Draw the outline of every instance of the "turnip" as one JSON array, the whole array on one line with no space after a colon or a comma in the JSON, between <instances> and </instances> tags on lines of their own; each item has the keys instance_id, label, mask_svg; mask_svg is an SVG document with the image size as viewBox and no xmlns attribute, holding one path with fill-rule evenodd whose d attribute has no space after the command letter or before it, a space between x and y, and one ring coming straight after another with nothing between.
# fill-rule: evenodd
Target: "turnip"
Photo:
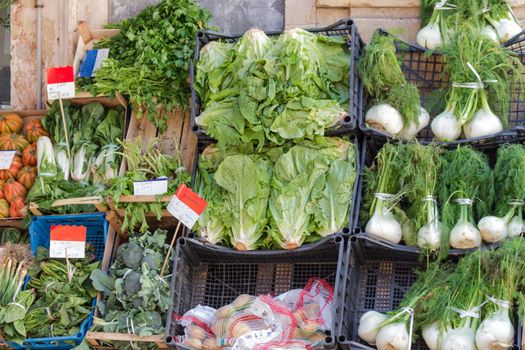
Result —
<instances>
[{"instance_id":1,"label":"turnip","mask_svg":"<svg viewBox=\"0 0 525 350\"><path fill-rule=\"evenodd\" d=\"M403 128L403 119L400 113L395 108L388 104L382 103L374 106L369 109L365 116L365 120L367 124L374 128L380 129L385 131L391 134L396 134L400 132Z\"/></svg>"},{"instance_id":2,"label":"turnip","mask_svg":"<svg viewBox=\"0 0 525 350\"><path fill-rule=\"evenodd\" d=\"M482 238L480 233L476 227L469 221L469 210L473 203L473 201L465 198L457 199L457 202L460 206L460 217L458 221L452 229L450 233L449 242L450 246L457 249L468 249L478 247L481 245Z\"/></svg>"},{"instance_id":3,"label":"turnip","mask_svg":"<svg viewBox=\"0 0 525 350\"><path fill-rule=\"evenodd\" d=\"M422 336L430 350L441 350L441 340L442 336L438 321L429 324L422 327Z\"/></svg>"},{"instance_id":4,"label":"turnip","mask_svg":"<svg viewBox=\"0 0 525 350\"><path fill-rule=\"evenodd\" d=\"M400 323L394 323L383 326L378 333L376 339L376 346L378 350L409 350L410 340L406 325L407 324L399 322Z\"/></svg>"},{"instance_id":5,"label":"turnip","mask_svg":"<svg viewBox=\"0 0 525 350\"><path fill-rule=\"evenodd\" d=\"M499 242L507 238L508 234L508 225L512 218L515 212L516 207L514 205L511 210L503 217L492 216L488 216L484 217L479 221L478 226L481 236L484 242L491 243Z\"/></svg>"},{"instance_id":6,"label":"turnip","mask_svg":"<svg viewBox=\"0 0 525 350\"><path fill-rule=\"evenodd\" d=\"M467 138L472 138L479 137L496 134L503 131L503 126L499 117L494 114L491 110L488 104L486 94L483 90L480 95L482 106L474 115L471 120L464 125L463 128L464 133Z\"/></svg>"},{"instance_id":7,"label":"turnip","mask_svg":"<svg viewBox=\"0 0 525 350\"><path fill-rule=\"evenodd\" d=\"M364 340L371 345L375 345L377 335L380 329L380 325L387 320L388 316L384 314L371 310L373 311L368 311L362 315L359 322L358 333L359 337Z\"/></svg>"},{"instance_id":8,"label":"turnip","mask_svg":"<svg viewBox=\"0 0 525 350\"><path fill-rule=\"evenodd\" d=\"M496 311L491 314L482 321L475 335L475 339L478 350L508 349L512 347L514 339L514 328L510 319L508 307L499 307Z\"/></svg>"},{"instance_id":9,"label":"turnip","mask_svg":"<svg viewBox=\"0 0 525 350\"><path fill-rule=\"evenodd\" d=\"M471 328L467 327L461 327L459 328L451 329L446 332L443 338L442 343L442 350L476 350L475 337L475 333Z\"/></svg>"},{"instance_id":10,"label":"turnip","mask_svg":"<svg viewBox=\"0 0 525 350\"><path fill-rule=\"evenodd\" d=\"M447 109L438 115L432 120L431 125L431 129L435 137L440 140L447 141L452 141L458 139L461 134L461 124L455 117L453 109Z\"/></svg>"},{"instance_id":11,"label":"turnip","mask_svg":"<svg viewBox=\"0 0 525 350\"><path fill-rule=\"evenodd\" d=\"M377 202L374 213L367 223L364 231L369 235L385 240L389 241L396 244L400 242L402 237L402 231L401 224L396 219L392 213L390 208L384 207L396 199L394 195L382 193L376 193Z\"/></svg>"},{"instance_id":12,"label":"turnip","mask_svg":"<svg viewBox=\"0 0 525 350\"><path fill-rule=\"evenodd\" d=\"M409 124L404 126L404 128L396 135L400 138L405 139L410 139L414 138L417 134L429 124L430 120L430 116L428 112L422 107L420 107L420 113L418 117L418 123L414 122L410 122Z\"/></svg>"}]
</instances>

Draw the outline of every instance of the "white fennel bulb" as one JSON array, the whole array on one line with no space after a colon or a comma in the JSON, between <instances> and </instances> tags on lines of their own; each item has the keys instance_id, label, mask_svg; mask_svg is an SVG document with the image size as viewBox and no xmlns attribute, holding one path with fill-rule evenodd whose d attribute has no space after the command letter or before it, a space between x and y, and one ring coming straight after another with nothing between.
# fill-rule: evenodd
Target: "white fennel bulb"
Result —
<instances>
[{"instance_id":1,"label":"white fennel bulb","mask_svg":"<svg viewBox=\"0 0 525 350\"><path fill-rule=\"evenodd\" d=\"M394 196L387 194L380 194L378 193L374 195L378 198L374 213L367 223L365 229L366 234L397 244L402 240L402 230L401 225L390 211L385 206L387 201Z\"/></svg>"},{"instance_id":2,"label":"white fennel bulb","mask_svg":"<svg viewBox=\"0 0 525 350\"><path fill-rule=\"evenodd\" d=\"M371 310L373 311L368 311L362 315L359 322L358 333L359 337L371 345L375 345L377 335L380 329L380 325L387 320L388 316L384 314Z\"/></svg>"},{"instance_id":3,"label":"white fennel bulb","mask_svg":"<svg viewBox=\"0 0 525 350\"><path fill-rule=\"evenodd\" d=\"M482 27L480 32L482 36L497 43L501 42L500 41L497 33L494 28L490 25L484 25L486 26Z\"/></svg>"},{"instance_id":4,"label":"white fennel bulb","mask_svg":"<svg viewBox=\"0 0 525 350\"><path fill-rule=\"evenodd\" d=\"M397 109L386 103L382 103L374 106L370 108L367 112L365 116L365 121L373 128L383 130L391 134L396 134L400 132L403 128L403 120L401 115Z\"/></svg>"},{"instance_id":5,"label":"white fennel bulb","mask_svg":"<svg viewBox=\"0 0 525 350\"><path fill-rule=\"evenodd\" d=\"M489 135L496 134L503 131L503 126L499 117L494 114L491 110L488 104L486 97L483 92L482 97L482 108L477 111L469 122L468 122L463 126L463 130L466 137L469 138L481 137Z\"/></svg>"},{"instance_id":6,"label":"white fennel bulb","mask_svg":"<svg viewBox=\"0 0 525 350\"><path fill-rule=\"evenodd\" d=\"M435 137L440 140L447 141L452 141L458 139L461 134L461 125L456 118L453 110L446 109L446 110L438 115L432 120L431 125L431 129Z\"/></svg>"},{"instance_id":7,"label":"white fennel bulb","mask_svg":"<svg viewBox=\"0 0 525 350\"><path fill-rule=\"evenodd\" d=\"M514 328L508 314L508 309L501 307L491 314L482 321L477 331L476 332L475 339L478 350L490 350L497 349L499 350L508 349L512 347L514 340Z\"/></svg>"},{"instance_id":8,"label":"white fennel bulb","mask_svg":"<svg viewBox=\"0 0 525 350\"><path fill-rule=\"evenodd\" d=\"M496 30L498 36L501 42L503 43L509 40L515 36L521 33L522 29L520 25L514 20L509 18L503 18L493 24Z\"/></svg>"},{"instance_id":9,"label":"white fennel bulb","mask_svg":"<svg viewBox=\"0 0 525 350\"><path fill-rule=\"evenodd\" d=\"M410 139L414 138L417 134L419 132L429 124L430 120L430 116L428 112L422 107L420 107L420 113L418 117L418 124L412 122L407 126L406 124L404 127L397 135L399 137L403 139Z\"/></svg>"},{"instance_id":10,"label":"white fennel bulb","mask_svg":"<svg viewBox=\"0 0 525 350\"><path fill-rule=\"evenodd\" d=\"M406 325L403 323L393 323L384 326L380 330L377 335L376 342L376 346L378 350L409 350L409 336Z\"/></svg>"},{"instance_id":11,"label":"white fennel bulb","mask_svg":"<svg viewBox=\"0 0 525 350\"><path fill-rule=\"evenodd\" d=\"M469 209L472 205L472 200L466 199L458 199L457 201L460 206L460 217L458 221L452 229L450 233L449 239L449 243L451 247L458 249L466 249L475 248L480 246L482 241L481 235L477 228L468 220L469 215L468 214Z\"/></svg>"},{"instance_id":12,"label":"white fennel bulb","mask_svg":"<svg viewBox=\"0 0 525 350\"><path fill-rule=\"evenodd\" d=\"M525 230L525 224L524 222L521 214L518 214L512 218L508 224L507 231L508 229L508 237L511 238L521 235Z\"/></svg>"},{"instance_id":13,"label":"white fennel bulb","mask_svg":"<svg viewBox=\"0 0 525 350\"><path fill-rule=\"evenodd\" d=\"M441 339L442 335L439 326L439 322L436 321L428 325L422 326L422 336L430 350L441 350Z\"/></svg>"},{"instance_id":14,"label":"white fennel bulb","mask_svg":"<svg viewBox=\"0 0 525 350\"><path fill-rule=\"evenodd\" d=\"M499 242L507 238L508 234L508 225L514 215L516 208L514 205L509 212L503 217L489 216L482 218L478 223L478 228L482 237L485 242L492 243Z\"/></svg>"},{"instance_id":15,"label":"white fennel bulb","mask_svg":"<svg viewBox=\"0 0 525 350\"><path fill-rule=\"evenodd\" d=\"M419 229L417 238L417 242L418 246L424 249L428 249L432 251L439 249L441 243L441 239L443 228L438 216L438 212L436 199L432 196L428 196L423 199L426 203L427 219L427 223Z\"/></svg>"},{"instance_id":16,"label":"white fennel bulb","mask_svg":"<svg viewBox=\"0 0 525 350\"><path fill-rule=\"evenodd\" d=\"M430 23L423 28L418 31L416 38L416 42L421 46L425 48L433 50L443 46L443 40L440 29L439 23Z\"/></svg>"},{"instance_id":17,"label":"white fennel bulb","mask_svg":"<svg viewBox=\"0 0 525 350\"><path fill-rule=\"evenodd\" d=\"M470 328L466 327L452 329L446 332L443 338L441 350L476 350L475 337L474 331Z\"/></svg>"}]
</instances>

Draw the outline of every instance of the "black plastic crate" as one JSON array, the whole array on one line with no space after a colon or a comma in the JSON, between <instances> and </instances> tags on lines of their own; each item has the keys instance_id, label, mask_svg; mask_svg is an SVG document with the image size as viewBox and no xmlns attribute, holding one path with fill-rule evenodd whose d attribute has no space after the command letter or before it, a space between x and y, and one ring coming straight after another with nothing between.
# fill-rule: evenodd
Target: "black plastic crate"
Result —
<instances>
[{"instance_id":1,"label":"black plastic crate","mask_svg":"<svg viewBox=\"0 0 525 350\"><path fill-rule=\"evenodd\" d=\"M355 211L354 226L352 229L352 235L358 235L367 236L365 229L366 223L360 217L364 191L366 190L366 185L364 182L364 170L371 165L377 154L384 144L389 141L386 139L380 139L366 136L362 144L361 167L361 175L359 178L358 192ZM498 140L493 140L478 144L474 144L473 146L487 155L492 168L496 162L497 150L502 144L519 142L519 138L517 132L508 132L500 135ZM380 249L384 248L391 249L416 257L422 252L422 249L416 246L408 246L404 244L397 244L374 237L368 236L368 244L372 244ZM448 254L453 256L462 255L478 248L468 249L454 249L450 248ZM485 246L482 242L482 249L499 246L499 242ZM448 144L446 148L451 149L458 147L458 144Z\"/></svg>"},{"instance_id":2,"label":"black plastic crate","mask_svg":"<svg viewBox=\"0 0 525 350\"><path fill-rule=\"evenodd\" d=\"M407 81L417 84L423 106L431 93L440 88L445 88L449 86L448 78L444 73L444 64L442 55L437 51L427 50L418 45L411 44L384 30L378 29L381 34L394 37L398 57L401 61L401 68ZM521 95L521 86L512 86L509 92L511 99L509 110L509 117L508 128L499 134L467 139L460 139L450 142L433 141L437 143L453 145L464 143L484 144L504 140L507 133L525 122L525 101ZM368 127L365 121L365 115L369 108L368 103L369 98L365 91L362 92L364 106L360 109L359 120L359 127L364 134L381 139L393 139L390 134L378 129ZM523 33L507 42L504 46L509 47L520 56L521 61L525 64L525 31ZM431 115L431 119L429 125L419 132L416 137L421 143L428 143L434 140L430 124L435 115Z\"/></svg>"},{"instance_id":3,"label":"black plastic crate","mask_svg":"<svg viewBox=\"0 0 525 350\"><path fill-rule=\"evenodd\" d=\"M175 342L177 327L176 318L199 304L219 308L232 302L241 294L258 295L272 293L277 295L293 289L303 288L311 277L325 279L334 289L334 310L333 325L325 340L325 349L332 349L336 347L335 332L339 327L342 297L342 291L338 283L343 280L344 239L340 236L326 238L306 248L302 247L291 251L271 251L262 253L257 251L241 252L216 249L195 240L183 237L178 240L173 269L171 296L173 303L168 313L166 332L166 342L170 349L186 349Z\"/></svg>"},{"instance_id":4,"label":"black plastic crate","mask_svg":"<svg viewBox=\"0 0 525 350\"><path fill-rule=\"evenodd\" d=\"M349 83L350 89L348 114L344 119L343 123L337 129L331 130L327 130L326 134L329 135L358 132L358 128L357 124L359 115L362 115L362 85L358 74L355 65L365 45L358 32L357 26L352 19L342 19L326 27L320 28L304 28L309 32L321 35L330 36L340 36L346 38L348 48L350 52L350 66ZM203 46L210 42L218 40L231 43L237 41L244 34L232 35L221 34L213 31L198 31L196 39L196 46L193 59L190 63L191 105L191 123L192 131L200 137L205 137L205 131L195 123L195 118L199 116L202 111L200 98L194 88L196 72L196 63L199 59L201 50ZM281 35L282 31L265 32L269 37Z\"/></svg>"},{"instance_id":5,"label":"black plastic crate","mask_svg":"<svg viewBox=\"0 0 525 350\"><path fill-rule=\"evenodd\" d=\"M354 144L356 157L356 177L353 188L352 201L349 212L348 225L338 232L334 232L334 234L350 235L357 224L359 213L360 203L359 203L361 196L360 196L363 172L362 165L363 163L361 159L362 155L361 146L361 142L356 135L350 135L348 136L339 136L342 137L347 138ZM192 178L191 187L195 188L196 177L198 170L198 165L200 160L200 156L205 148L216 142L212 139L208 137L199 140L197 144L196 148L192 173ZM184 226L183 236L199 240L199 236L189 229ZM233 250L233 249L221 246L216 246L226 250ZM303 246L307 247L308 243ZM261 250L258 252L265 252ZM209 245L213 244L207 243Z\"/></svg>"},{"instance_id":6,"label":"black plastic crate","mask_svg":"<svg viewBox=\"0 0 525 350\"><path fill-rule=\"evenodd\" d=\"M350 237L346 252L347 268L344 275L346 280L340 282L340 287L344 289L344 300L342 306L341 320L338 322L340 326L337 336L337 340L343 349L369 349L374 347L360 339L357 332L360 318L366 311L375 310L383 313L396 309L409 289L416 279L415 270L424 267L424 263L415 255L384 247L379 247L366 236L359 235ZM516 332L514 349L521 349L521 339L522 325L520 321L515 328ZM413 350L428 349L420 333L412 346Z\"/></svg>"}]
</instances>

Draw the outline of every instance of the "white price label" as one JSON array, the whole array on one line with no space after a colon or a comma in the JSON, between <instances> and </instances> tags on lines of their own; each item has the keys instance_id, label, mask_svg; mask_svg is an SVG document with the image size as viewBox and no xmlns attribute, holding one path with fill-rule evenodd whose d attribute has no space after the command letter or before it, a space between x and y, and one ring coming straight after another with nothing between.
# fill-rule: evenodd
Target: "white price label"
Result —
<instances>
[{"instance_id":1,"label":"white price label","mask_svg":"<svg viewBox=\"0 0 525 350\"><path fill-rule=\"evenodd\" d=\"M52 100L68 98L75 98L75 82L66 82L68 83L48 84L47 86L48 100Z\"/></svg>"},{"instance_id":2,"label":"white price label","mask_svg":"<svg viewBox=\"0 0 525 350\"><path fill-rule=\"evenodd\" d=\"M180 221L187 227L191 229L197 221L200 215L193 210L183 202L175 195L174 195L170 201L167 207L168 212Z\"/></svg>"},{"instance_id":3,"label":"white price label","mask_svg":"<svg viewBox=\"0 0 525 350\"><path fill-rule=\"evenodd\" d=\"M17 151L0 151L0 170L5 170L10 168L14 157L16 152Z\"/></svg>"},{"instance_id":4,"label":"white price label","mask_svg":"<svg viewBox=\"0 0 525 350\"><path fill-rule=\"evenodd\" d=\"M158 180L144 181L134 182L134 195L160 195L166 193L168 190L168 179L156 179Z\"/></svg>"},{"instance_id":5,"label":"white price label","mask_svg":"<svg viewBox=\"0 0 525 350\"><path fill-rule=\"evenodd\" d=\"M85 241L50 241L50 248L49 252L50 258L81 258L79 259L85 258L85 245L86 245Z\"/></svg>"}]
</instances>

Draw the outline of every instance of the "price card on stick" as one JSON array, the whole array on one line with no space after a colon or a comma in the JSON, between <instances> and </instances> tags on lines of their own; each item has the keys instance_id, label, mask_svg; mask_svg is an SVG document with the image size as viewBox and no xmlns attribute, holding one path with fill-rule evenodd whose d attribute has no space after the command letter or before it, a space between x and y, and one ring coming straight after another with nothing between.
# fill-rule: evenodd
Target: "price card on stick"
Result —
<instances>
[{"instance_id":1,"label":"price card on stick","mask_svg":"<svg viewBox=\"0 0 525 350\"><path fill-rule=\"evenodd\" d=\"M207 202L184 184L181 184L172 198L169 203L167 209L171 214L186 226L191 229L207 206Z\"/></svg>"},{"instance_id":2,"label":"price card on stick","mask_svg":"<svg viewBox=\"0 0 525 350\"><path fill-rule=\"evenodd\" d=\"M133 183L134 189L134 195L160 195L166 193L168 190L168 178L160 178L155 180L137 181Z\"/></svg>"},{"instance_id":3,"label":"price card on stick","mask_svg":"<svg viewBox=\"0 0 525 350\"><path fill-rule=\"evenodd\" d=\"M56 225L52 225L50 231L50 245L49 254L50 258L85 258L86 234L87 230L85 226Z\"/></svg>"},{"instance_id":4,"label":"price card on stick","mask_svg":"<svg viewBox=\"0 0 525 350\"><path fill-rule=\"evenodd\" d=\"M49 100L53 100L67 98L75 98L75 82L74 75L73 66L66 66L64 67L55 67L47 69L47 91Z\"/></svg>"},{"instance_id":5,"label":"price card on stick","mask_svg":"<svg viewBox=\"0 0 525 350\"><path fill-rule=\"evenodd\" d=\"M10 168L14 157L16 152L17 151L0 151L0 170L5 170Z\"/></svg>"}]
</instances>

